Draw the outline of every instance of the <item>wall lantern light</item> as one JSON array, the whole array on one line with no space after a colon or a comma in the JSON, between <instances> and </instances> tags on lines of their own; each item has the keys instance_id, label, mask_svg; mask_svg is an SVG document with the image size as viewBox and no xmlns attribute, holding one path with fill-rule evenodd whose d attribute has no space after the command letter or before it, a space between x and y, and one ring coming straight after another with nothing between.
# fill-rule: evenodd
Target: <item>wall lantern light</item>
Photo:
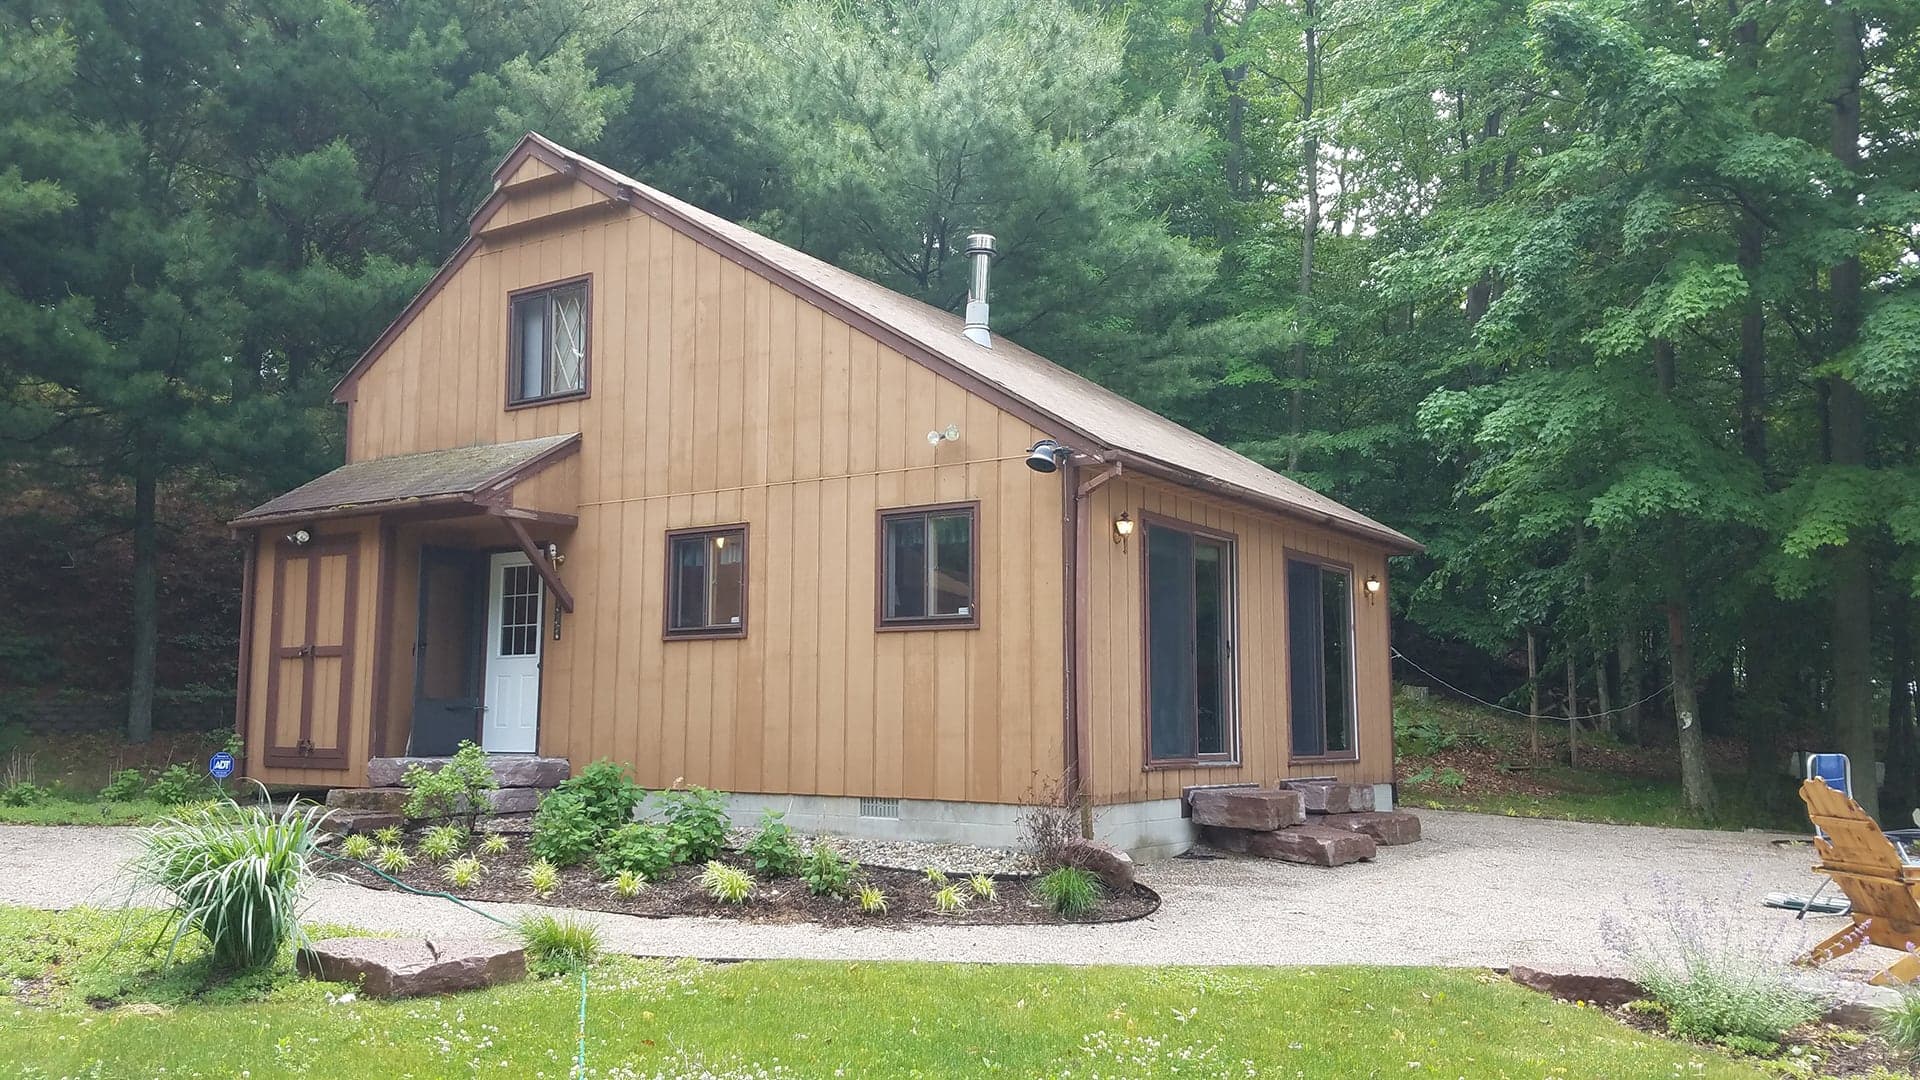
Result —
<instances>
[{"instance_id":1,"label":"wall lantern light","mask_svg":"<svg viewBox=\"0 0 1920 1080\"><path fill-rule=\"evenodd\" d=\"M295 546L304 546L311 542L311 533L305 529L299 529L286 536L286 541Z\"/></svg>"},{"instance_id":2,"label":"wall lantern light","mask_svg":"<svg viewBox=\"0 0 1920 1080\"><path fill-rule=\"evenodd\" d=\"M544 549L549 563L556 568L564 564L566 557L559 549L557 543L549 542Z\"/></svg>"},{"instance_id":3,"label":"wall lantern light","mask_svg":"<svg viewBox=\"0 0 1920 1080\"><path fill-rule=\"evenodd\" d=\"M1121 545L1124 551L1127 545L1127 541L1134 531L1134 523L1127 512L1123 512L1113 521L1114 542Z\"/></svg>"},{"instance_id":4,"label":"wall lantern light","mask_svg":"<svg viewBox=\"0 0 1920 1080\"><path fill-rule=\"evenodd\" d=\"M1073 452L1071 448L1065 446L1052 439L1042 439L1034 444L1029 450L1026 459L1027 466L1034 471L1045 474L1055 473L1070 458Z\"/></svg>"},{"instance_id":5,"label":"wall lantern light","mask_svg":"<svg viewBox=\"0 0 1920 1080\"><path fill-rule=\"evenodd\" d=\"M1369 575L1365 580L1364 584L1369 604L1373 604L1383 587L1380 578L1376 575Z\"/></svg>"}]
</instances>

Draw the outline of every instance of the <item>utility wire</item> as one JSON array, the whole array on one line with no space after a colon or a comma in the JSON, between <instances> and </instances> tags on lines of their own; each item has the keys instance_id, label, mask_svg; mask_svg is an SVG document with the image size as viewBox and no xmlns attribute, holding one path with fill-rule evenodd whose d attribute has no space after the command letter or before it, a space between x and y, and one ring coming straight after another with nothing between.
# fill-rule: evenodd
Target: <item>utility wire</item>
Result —
<instances>
[{"instance_id":1,"label":"utility wire","mask_svg":"<svg viewBox=\"0 0 1920 1080\"><path fill-rule=\"evenodd\" d=\"M1396 648L1390 648L1392 655L1447 689L1462 697L1488 708L1523 718L1533 718L1534 714L1518 710L1483 699L1457 687L1416 663ZM1570 717L1540 715L1545 719L1587 720L1598 719L1622 713L1658 698L1672 688L1674 683L1670 681L1659 689L1637 701L1598 713L1578 715Z\"/></svg>"}]
</instances>

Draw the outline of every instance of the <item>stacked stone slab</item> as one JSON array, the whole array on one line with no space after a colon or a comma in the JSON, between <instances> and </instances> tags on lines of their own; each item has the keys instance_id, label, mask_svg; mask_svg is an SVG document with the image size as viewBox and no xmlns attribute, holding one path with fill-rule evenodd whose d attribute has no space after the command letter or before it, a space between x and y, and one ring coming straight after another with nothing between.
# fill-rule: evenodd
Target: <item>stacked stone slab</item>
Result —
<instances>
[{"instance_id":1,"label":"stacked stone slab","mask_svg":"<svg viewBox=\"0 0 1920 1080\"><path fill-rule=\"evenodd\" d=\"M1373 858L1379 845L1407 843L1419 839L1419 821L1410 814L1375 811L1372 786L1325 781L1291 781L1272 789L1241 787L1194 790L1189 797L1193 818L1208 845L1227 851L1311 865L1332 867Z\"/></svg>"},{"instance_id":2,"label":"stacked stone slab","mask_svg":"<svg viewBox=\"0 0 1920 1080\"><path fill-rule=\"evenodd\" d=\"M498 815L530 814L535 810L542 795L568 778L570 771L568 759L518 755L499 755L488 759L498 787L488 795L491 813ZM409 793L400 783L408 770L415 765L435 772L450 760L443 757L372 758L367 769L368 788L334 789L328 793L327 805L344 812L401 816Z\"/></svg>"}]
</instances>

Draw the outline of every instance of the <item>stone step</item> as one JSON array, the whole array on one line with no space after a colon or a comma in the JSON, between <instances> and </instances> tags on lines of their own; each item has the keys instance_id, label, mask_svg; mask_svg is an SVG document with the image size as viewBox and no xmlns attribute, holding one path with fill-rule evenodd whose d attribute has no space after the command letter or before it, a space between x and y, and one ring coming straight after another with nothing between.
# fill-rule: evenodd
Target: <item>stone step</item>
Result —
<instances>
[{"instance_id":1,"label":"stone step","mask_svg":"<svg viewBox=\"0 0 1920 1080\"><path fill-rule=\"evenodd\" d=\"M519 945L488 939L426 939L335 937L310 942L295 954L298 973L322 980L355 983L366 996L380 998L408 997L471 990L524 979L527 973L525 952Z\"/></svg>"},{"instance_id":2,"label":"stone step","mask_svg":"<svg viewBox=\"0 0 1920 1080\"><path fill-rule=\"evenodd\" d=\"M1232 829L1271 831L1304 823L1306 816L1303 794L1299 791L1221 788L1194 790L1189 797L1193 821L1198 825Z\"/></svg>"},{"instance_id":3,"label":"stone step","mask_svg":"<svg viewBox=\"0 0 1920 1080\"><path fill-rule=\"evenodd\" d=\"M331 810L323 827L325 831L338 835L348 835L358 833L370 833L386 827L402 825L402 819L399 815L374 810L336 809Z\"/></svg>"},{"instance_id":4,"label":"stone step","mask_svg":"<svg viewBox=\"0 0 1920 1080\"><path fill-rule=\"evenodd\" d=\"M397 815L402 814L410 793L405 787L333 788L327 795L327 805L336 808L378 811ZM532 813L547 788L525 787L499 787L488 794L490 809L492 813Z\"/></svg>"},{"instance_id":5,"label":"stone step","mask_svg":"<svg viewBox=\"0 0 1920 1080\"><path fill-rule=\"evenodd\" d=\"M517 754L496 754L489 757L489 764L499 788L514 788L519 787L549 789L557 786L570 776L569 759ZM409 767L416 764L435 772L449 761L449 757L393 757L370 759L367 770L367 785L373 788L398 786Z\"/></svg>"},{"instance_id":6,"label":"stone step","mask_svg":"<svg viewBox=\"0 0 1920 1080\"><path fill-rule=\"evenodd\" d=\"M1419 819L1410 813L1395 811L1370 811L1345 814L1332 814L1315 817L1315 823L1328 827L1347 830L1366 834L1382 845L1400 845L1418 841L1422 837Z\"/></svg>"},{"instance_id":7,"label":"stone step","mask_svg":"<svg viewBox=\"0 0 1920 1080\"><path fill-rule=\"evenodd\" d=\"M1270 832L1256 832L1249 834L1247 853L1255 856L1324 867L1339 866L1373 858L1377 849L1375 840L1366 834L1314 824L1308 824Z\"/></svg>"},{"instance_id":8,"label":"stone step","mask_svg":"<svg viewBox=\"0 0 1920 1080\"><path fill-rule=\"evenodd\" d=\"M1307 812L1313 814L1342 814L1375 811L1374 787L1369 784L1357 784L1320 780L1282 781L1281 787L1300 792L1304 799Z\"/></svg>"}]
</instances>

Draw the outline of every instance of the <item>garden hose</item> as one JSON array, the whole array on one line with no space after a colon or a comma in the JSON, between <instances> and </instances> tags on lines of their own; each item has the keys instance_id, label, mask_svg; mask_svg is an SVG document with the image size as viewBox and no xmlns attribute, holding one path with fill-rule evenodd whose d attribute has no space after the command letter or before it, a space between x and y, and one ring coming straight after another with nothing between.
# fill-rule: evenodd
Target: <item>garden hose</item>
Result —
<instances>
[{"instance_id":1,"label":"garden hose","mask_svg":"<svg viewBox=\"0 0 1920 1080\"><path fill-rule=\"evenodd\" d=\"M400 889L412 894L443 899L505 927L512 928L512 923L477 908L447 892L419 889L402 882L378 868L362 861L315 849L316 853L332 861L346 863L365 869ZM578 1013L576 1059L572 1076L576 1080L585 1080L586 1037L588 982L588 969L583 966L580 973L580 993Z\"/></svg>"}]
</instances>

